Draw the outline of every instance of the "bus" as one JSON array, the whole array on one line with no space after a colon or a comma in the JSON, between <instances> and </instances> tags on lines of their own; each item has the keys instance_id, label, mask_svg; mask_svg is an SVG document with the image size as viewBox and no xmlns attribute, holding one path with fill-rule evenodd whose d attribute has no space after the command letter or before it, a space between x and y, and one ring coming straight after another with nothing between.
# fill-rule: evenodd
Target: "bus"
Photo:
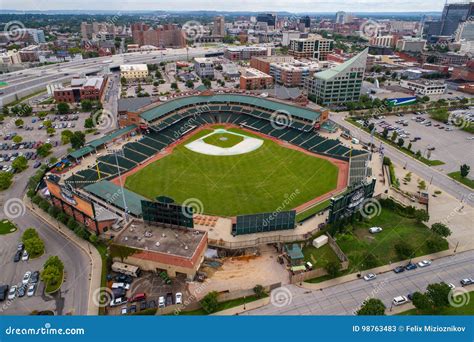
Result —
<instances>
[{"instance_id":1,"label":"bus","mask_svg":"<svg viewBox=\"0 0 474 342\"><path fill-rule=\"evenodd\" d=\"M114 262L111 267L114 272L120 273L134 277L138 277L139 276L141 271L139 267L137 266L132 265L119 262Z\"/></svg>"}]
</instances>

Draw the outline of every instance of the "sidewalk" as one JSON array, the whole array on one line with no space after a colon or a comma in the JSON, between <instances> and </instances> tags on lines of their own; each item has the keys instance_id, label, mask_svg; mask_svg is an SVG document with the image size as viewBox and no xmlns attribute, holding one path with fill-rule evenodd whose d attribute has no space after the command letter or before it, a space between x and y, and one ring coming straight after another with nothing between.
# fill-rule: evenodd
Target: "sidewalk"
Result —
<instances>
[{"instance_id":1,"label":"sidewalk","mask_svg":"<svg viewBox=\"0 0 474 342\"><path fill-rule=\"evenodd\" d=\"M74 234L75 233L61 223L57 221L59 226L53 225L51 223L52 218L46 213L32 204L31 200L25 195L23 201L30 212L32 213L42 220L49 226L56 230L59 233L82 249L85 254L89 256L91 269L89 275L90 283L88 299L88 306L87 315L99 315L99 307L94 302L94 290L100 288L101 286L102 260L100 255L94 246L87 241Z\"/></svg>"},{"instance_id":2,"label":"sidewalk","mask_svg":"<svg viewBox=\"0 0 474 342\"><path fill-rule=\"evenodd\" d=\"M304 282L300 285L298 283L294 285L304 289L317 290L323 289L337 285L353 281L361 278L356 276L360 273L354 273L347 275L336 278L319 283L308 283ZM360 274L363 275L370 273L379 274L390 272L397 266L402 265L406 265L410 260L406 260L404 261L396 262L392 264L382 266L368 270L361 271ZM440 252L411 259L412 263L416 263L422 260L433 260L454 255L454 247L445 251ZM456 253L459 253L470 249L457 248Z\"/></svg>"},{"instance_id":3,"label":"sidewalk","mask_svg":"<svg viewBox=\"0 0 474 342\"><path fill-rule=\"evenodd\" d=\"M245 304L245 308L244 310L244 305L241 305L225 310L214 313L211 315L220 316L224 316L237 315L245 312L249 310L253 310L264 306L269 304L270 302L270 297L266 297L266 298L259 299Z\"/></svg>"}]
</instances>

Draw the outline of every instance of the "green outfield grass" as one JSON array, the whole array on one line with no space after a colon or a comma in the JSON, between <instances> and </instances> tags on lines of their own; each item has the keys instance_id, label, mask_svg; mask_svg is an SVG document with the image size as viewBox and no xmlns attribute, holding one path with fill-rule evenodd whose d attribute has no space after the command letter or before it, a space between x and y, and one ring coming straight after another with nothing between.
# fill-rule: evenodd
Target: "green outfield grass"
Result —
<instances>
[{"instance_id":1,"label":"green outfield grass","mask_svg":"<svg viewBox=\"0 0 474 342\"><path fill-rule=\"evenodd\" d=\"M206 143L214 145L220 147L224 148L228 148L238 144L239 143L245 139L241 136L236 135L227 133L216 133L202 140Z\"/></svg>"},{"instance_id":2,"label":"green outfield grass","mask_svg":"<svg viewBox=\"0 0 474 342\"><path fill-rule=\"evenodd\" d=\"M213 130L203 130L176 148L173 153L151 164L127 178L125 185L128 189L151 199L163 194L174 198L176 202L181 203L190 198L195 198L202 202L204 212L210 214L228 216L266 212L277 210L289 210L314 198L335 189L337 184L338 168L327 160L307 155L301 152L285 148L268 139L263 139L264 143L259 149L246 154L231 156L208 156L188 150L184 145L208 134ZM256 135L237 129L231 130L251 137Z\"/></svg>"}]
</instances>

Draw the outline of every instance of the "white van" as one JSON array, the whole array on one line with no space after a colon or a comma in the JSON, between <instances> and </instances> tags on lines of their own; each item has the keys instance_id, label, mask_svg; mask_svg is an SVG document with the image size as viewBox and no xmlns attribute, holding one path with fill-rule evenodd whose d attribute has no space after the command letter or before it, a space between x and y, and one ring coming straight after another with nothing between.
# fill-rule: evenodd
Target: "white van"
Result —
<instances>
[{"instance_id":1,"label":"white van","mask_svg":"<svg viewBox=\"0 0 474 342\"><path fill-rule=\"evenodd\" d=\"M355 138L352 138L352 143L355 144L359 144L359 140Z\"/></svg>"},{"instance_id":2,"label":"white van","mask_svg":"<svg viewBox=\"0 0 474 342\"><path fill-rule=\"evenodd\" d=\"M393 298L393 304L397 306L407 303L408 301L407 297L403 296L400 296Z\"/></svg>"}]
</instances>

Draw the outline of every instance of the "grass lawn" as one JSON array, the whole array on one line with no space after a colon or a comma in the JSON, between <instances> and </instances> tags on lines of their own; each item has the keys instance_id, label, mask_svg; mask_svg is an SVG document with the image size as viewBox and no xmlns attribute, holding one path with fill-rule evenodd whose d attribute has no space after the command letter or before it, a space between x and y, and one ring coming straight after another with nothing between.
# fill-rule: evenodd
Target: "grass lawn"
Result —
<instances>
[{"instance_id":1,"label":"grass lawn","mask_svg":"<svg viewBox=\"0 0 474 342\"><path fill-rule=\"evenodd\" d=\"M474 315L474 291L468 293L471 299L467 304L458 308L452 306L439 310L434 310L420 311L416 308L405 311L398 315Z\"/></svg>"},{"instance_id":2,"label":"grass lawn","mask_svg":"<svg viewBox=\"0 0 474 342\"><path fill-rule=\"evenodd\" d=\"M202 202L204 213L225 216L270 212L284 206L284 210L289 210L336 188L339 169L329 161L308 155L301 152L283 147L268 139L264 139L264 144L256 150L242 155L226 156L210 156L194 152L186 148L185 144L210 133L213 130L203 130L175 149L173 153L151 164L127 178L125 185L130 190L154 200L159 195L169 196L179 203L194 198ZM237 129L231 130L251 137L253 134Z\"/></svg>"},{"instance_id":3,"label":"grass lawn","mask_svg":"<svg viewBox=\"0 0 474 342\"><path fill-rule=\"evenodd\" d=\"M258 298L254 295L246 297L245 296L245 300L243 297L227 301L221 302L219 303L218 307L217 312L232 308L238 306L243 305L245 301L245 303L249 303L257 300L260 299L268 297L268 295L263 296L265 297ZM208 314L203 308L191 311L182 311L178 314L180 315L208 315Z\"/></svg>"},{"instance_id":4,"label":"grass lawn","mask_svg":"<svg viewBox=\"0 0 474 342\"><path fill-rule=\"evenodd\" d=\"M313 215L329 207L330 203L330 199L327 200L322 202L296 215L296 222L300 222Z\"/></svg>"},{"instance_id":5,"label":"grass lawn","mask_svg":"<svg viewBox=\"0 0 474 342\"><path fill-rule=\"evenodd\" d=\"M61 280L58 284L54 285L46 284L45 287L45 293L50 294L54 293L58 291L62 285L62 284L64 281L64 271L63 269L61 276Z\"/></svg>"},{"instance_id":6,"label":"grass lawn","mask_svg":"<svg viewBox=\"0 0 474 342\"><path fill-rule=\"evenodd\" d=\"M443 250L448 249L448 242L434 233L427 227L423 224L418 223L413 219L404 217L398 214L393 210L383 207L379 216L376 216L368 221L354 223L354 232L336 236L338 244L350 260L349 273L369 268L364 265L364 259L367 252L374 254L377 259L377 266L381 266L393 262L400 261L393 246L400 241L404 241L410 244L415 250L415 257L426 255L432 253L427 247L426 242L429 238L438 239L442 241ZM375 234L369 234L368 229L374 226L378 226L383 228L382 232Z\"/></svg>"},{"instance_id":7,"label":"grass lawn","mask_svg":"<svg viewBox=\"0 0 474 342\"><path fill-rule=\"evenodd\" d=\"M474 189L474 180L472 180L466 177L464 178L461 177L460 172L461 171L456 171L458 172L453 172L448 174L448 176L457 181L471 188L472 189Z\"/></svg>"},{"instance_id":8,"label":"grass lawn","mask_svg":"<svg viewBox=\"0 0 474 342\"><path fill-rule=\"evenodd\" d=\"M245 139L241 136L236 135L227 133L216 133L202 140L206 143L214 145L220 147L225 148L229 148L236 145Z\"/></svg>"},{"instance_id":9,"label":"grass lawn","mask_svg":"<svg viewBox=\"0 0 474 342\"><path fill-rule=\"evenodd\" d=\"M313 264L313 268L318 268L325 267L328 262L332 261L339 262L338 257L328 244L327 244L319 248L317 248L311 245L303 247L303 251L304 257L305 262L309 261Z\"/></svg>"},{"instance_id":10,"label":"grass lawn","mask_svg":"<svg viewBox=\"0 0 474 342\"><path fill-rule=\"evenodd\" d=\"M4 221L0 221L0 235L8 234L16 231L17 229L17 228L11 221L7 220L2 220Z\"/></svg>"}]
</instances>

